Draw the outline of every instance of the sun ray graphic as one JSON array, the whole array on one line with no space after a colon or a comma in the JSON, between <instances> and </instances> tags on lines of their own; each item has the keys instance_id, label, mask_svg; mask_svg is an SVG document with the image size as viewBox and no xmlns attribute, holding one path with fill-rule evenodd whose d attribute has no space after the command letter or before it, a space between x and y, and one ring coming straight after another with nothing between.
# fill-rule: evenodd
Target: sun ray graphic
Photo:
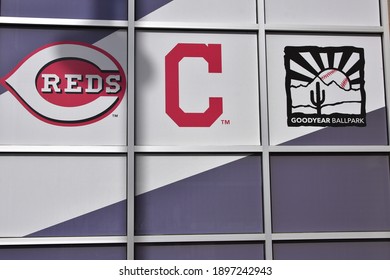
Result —
<instances>
[{"instance_id":1,"label":"sun ray graphic","mask_svg":"<svg viewBox=\"0 0 390 280\"><path fill-rule=\"evenodd\" d=\"M287 73L290 80L290 85L294 87L305 86L311 83L314 79L319 78L327 84L334 82L341 88L347 91L350 90L359 90L362 84L364 83L362 69L364 64L364 60L361 49L350 47L328 47L324 48L307 46L308 47L286 47L285 52L289 59L286 63L286 68L289 73Z\"/></svg>"}]
</instances>

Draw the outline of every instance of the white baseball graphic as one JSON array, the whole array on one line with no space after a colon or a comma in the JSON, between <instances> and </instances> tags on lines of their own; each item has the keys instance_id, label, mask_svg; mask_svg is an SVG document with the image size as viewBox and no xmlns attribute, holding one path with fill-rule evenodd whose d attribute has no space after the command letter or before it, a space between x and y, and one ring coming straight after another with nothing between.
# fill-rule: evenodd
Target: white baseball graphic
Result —
<instances>
[{"instance_id":1,"label":"white baseball graphic","mask_svg":"<svg viewBox=\"0 0 390 280\"><path fill-rule=\"evenodd\" d=\"M330 85L333 81L334 82L341 88L345 90L350 90L351 86L348 78L345 74L340 71L336 69L327 69L320 73L319 77L326 85Z\"/></svg>"}]
</instances>

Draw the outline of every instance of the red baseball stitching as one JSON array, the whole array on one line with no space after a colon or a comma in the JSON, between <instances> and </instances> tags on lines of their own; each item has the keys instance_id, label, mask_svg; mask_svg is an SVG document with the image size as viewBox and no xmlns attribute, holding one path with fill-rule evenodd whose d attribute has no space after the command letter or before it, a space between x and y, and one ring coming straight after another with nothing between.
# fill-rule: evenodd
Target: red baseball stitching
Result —
<instances>
[{"instance_id":1,"label":"red baseball stitching","mask_svg":"<svg viewBox=\"0 0 390 280\"><path fill-rule=\"evenodd\" d=\"M334 74L334 73L338 70L334 69L330 71L324 75L320 77L322 81L323 80L329 78L330 76Z\"/></svg>"}]
</instances>

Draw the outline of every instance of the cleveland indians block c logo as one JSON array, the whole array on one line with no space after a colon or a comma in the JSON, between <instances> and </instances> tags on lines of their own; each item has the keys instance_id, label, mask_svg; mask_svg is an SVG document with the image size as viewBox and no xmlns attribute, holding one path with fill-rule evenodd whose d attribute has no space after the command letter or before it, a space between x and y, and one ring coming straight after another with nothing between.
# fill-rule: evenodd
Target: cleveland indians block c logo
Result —
<instances>
[{"instance_id":1,"label":"cleveland indians block c logo","mask_svg":"<svg viewBox=\"0 0 390 280\"><path fill-rule=\"evenodd\" d=\"M209 107L203 112L186 112L180 107L179 100L180 96L179 91L179 64L181 60L187 57L196 57L203 58L208 64L208 73L222 73L221 44L201 44L179 43L165 56L165 86L166 114L180 127L210 127L223 113L222 97L209 97Z\"/></svg>"}]
</instances>

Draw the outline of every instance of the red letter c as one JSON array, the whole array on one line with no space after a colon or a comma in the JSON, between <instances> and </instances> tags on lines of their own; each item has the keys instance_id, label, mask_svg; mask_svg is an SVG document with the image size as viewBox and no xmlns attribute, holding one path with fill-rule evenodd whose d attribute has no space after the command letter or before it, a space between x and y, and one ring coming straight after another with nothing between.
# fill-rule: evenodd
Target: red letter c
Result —
<instances>
[{"instance_id":1,"label":"red letter c","mask_svg":"<svg viewBox=\"0 0 390 280\"><path fill-rule=\"evenodd\" d=\"M165 60L166 100L166 112L175 123L180 127L209 127L223 114L222 97L209 97L209 106L207 110L201 113L185 112L180 108L179 101L179 62L186 57L200 57L205 59L208 63L208 73L222 73L221 50L221 44L211 44L207 45L203 44L189 44L179 43L166 55Z\"/></svg>"}]
</instances>

